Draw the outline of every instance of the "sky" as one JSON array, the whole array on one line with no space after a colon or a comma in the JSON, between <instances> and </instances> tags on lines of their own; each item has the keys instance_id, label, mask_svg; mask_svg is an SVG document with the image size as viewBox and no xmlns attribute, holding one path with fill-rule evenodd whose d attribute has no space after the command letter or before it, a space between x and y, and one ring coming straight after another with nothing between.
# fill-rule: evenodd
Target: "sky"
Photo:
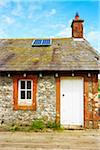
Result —
<instances>
[{"instance_id":1,"label":"sky","mask_svg":"<svg viewBox=\"0 0 100 150\"><path fill-rule=\"evenodd\" d=\"M71 37L71 23L75 16L76 12L78 12L80 17L80 18L84 20L84 36L90 43L94 48L100 52L100 0L0 0L0 38L41 38L62 37Z\"/></svg>"}]
</instances>

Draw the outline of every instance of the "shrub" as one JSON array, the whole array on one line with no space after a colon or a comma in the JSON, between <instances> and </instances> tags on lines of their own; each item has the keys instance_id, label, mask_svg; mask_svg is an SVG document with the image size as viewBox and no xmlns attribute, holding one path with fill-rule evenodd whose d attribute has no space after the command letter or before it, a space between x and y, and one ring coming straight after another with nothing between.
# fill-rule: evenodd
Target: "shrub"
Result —
<instances>
[{"instance_id":1,"label":"shrub","mask_svg":"<svg viewBox=\"0 0 100 150\"><path fill-rule=\"evenodd\" d=\"M19 126L17 125L11 125L13 126L9 129L12 131L19 131Z\"/></svg>"},{"instance_id":2,"label":"shrub","mask_svg":"<svg viewBox=\"0 0 100 150\"><path fill-rule=\"evenodd\" d=\"M34 120L31 125L31 129L34 130L38 130L38 129L42 130L46 127L43 121L44 120L38 119L36 120Z\"/></svg>"},{"instance_id":3,"label":"shrub","mask_svg":"<svg viewBox=\"0 0 100 150\"><path fill-rule=\"evenodd\" d=\"M48 121L45 125L45 121L42 119L37 119L33 121L32 122L30 125L26 124L17 124L13 123L10 127L10 131L28 131L26 132L33 131L38 132L39 131L43 131L41 130L45 131L48 131L48 129L62 131L64 128L59 125L61 124L57 124L57 123L53 121Z\"/></svg>"},{"instance_id":4,"label":"shrub","mask_svg":"<svg viewBox=\"0 0 100 150\"><path fill-rule=\"evenodd\" d=\"M53 127L54 122L50 121L48 121L46 125L46 127L52 129Z\"/></svg>"},{"instance_id":5,"label":"shrub","mask_svg":"<svg viewBox=\"0 0 100 150\"><path fill-rule=\"evenodd\" d=\"M98 89L99 93L100 91L100 86Z\"/></svg>"},{"instance_id":6,"label":"shrub","mask_svg":"<svg viewBox=\"0 0 100 150\"><path fill-rule=\"evenodd\" d=\"M55 122L49 121L48 121L46 125L46 127L51 129L58 130L62 130L63 129L60 125L60 124Z\"/></svg>"},{"instance_id":7,"label":"shrub","mask_svg":"<svg viewBox=\"0 0 100 150\"><path fill-rule=\"evenodd\" d=\"M100 98L100 94L98 94L98 98Z\"/></svg>"}]
</instances>

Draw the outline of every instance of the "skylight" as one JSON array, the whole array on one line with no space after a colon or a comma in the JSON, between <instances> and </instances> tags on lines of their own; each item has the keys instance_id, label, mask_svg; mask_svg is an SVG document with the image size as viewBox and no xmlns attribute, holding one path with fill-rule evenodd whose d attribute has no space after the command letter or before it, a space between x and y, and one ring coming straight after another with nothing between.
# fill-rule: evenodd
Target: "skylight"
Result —
<instances>
[{"instance_id":1,"label":"skylight","mask_svg":"<svg viewBox=\"0 0 100 150\"><path fill-rule=\"evenodd\" d=\"M32 41L32 47L37 46L50 46L52 42L52 40L50 39L36 39Z\"/></svg>"}]
</instances>

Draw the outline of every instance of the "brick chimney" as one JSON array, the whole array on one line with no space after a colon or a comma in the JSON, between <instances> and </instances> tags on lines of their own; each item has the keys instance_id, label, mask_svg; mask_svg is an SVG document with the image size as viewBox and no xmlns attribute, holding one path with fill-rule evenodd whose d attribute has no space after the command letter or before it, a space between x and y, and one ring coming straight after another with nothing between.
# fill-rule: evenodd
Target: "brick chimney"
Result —
<instances>
[{"instance_id":1,"label":"brick chimney","mask_svg":"<svg viewBox=\"0 0 100 150\"><path fill-rule=\"evenodd\" d=\"M81 20L78 14L79 13L76 13L75 18L72 22L71 26L72 28L72 37L75 38L83 38L83 24L84 20Z\"/></svg>"}]
</instances>

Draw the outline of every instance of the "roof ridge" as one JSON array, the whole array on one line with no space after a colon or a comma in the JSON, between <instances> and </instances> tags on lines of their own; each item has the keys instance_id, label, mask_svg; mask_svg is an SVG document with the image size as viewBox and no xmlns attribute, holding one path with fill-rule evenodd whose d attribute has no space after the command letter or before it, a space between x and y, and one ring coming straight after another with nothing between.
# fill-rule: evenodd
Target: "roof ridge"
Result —
<instances>
[{"instance_id":1,"label":"roof ridge","mask_svg":"<svg viewBox=\"0 0 100 150\"><path fill-rule=\"evenodd\" d=\"M54 39L52 40L61 39L72 39L72 37L46 37L42 38L36 37L31 38L33 37L27 38L22 38L18 37L20 38L0 38L0 40L27 40L25 39L29 40L27 39L31 40L32 38L32 40L37 39Z\"/></svg>"}]
</instances>

